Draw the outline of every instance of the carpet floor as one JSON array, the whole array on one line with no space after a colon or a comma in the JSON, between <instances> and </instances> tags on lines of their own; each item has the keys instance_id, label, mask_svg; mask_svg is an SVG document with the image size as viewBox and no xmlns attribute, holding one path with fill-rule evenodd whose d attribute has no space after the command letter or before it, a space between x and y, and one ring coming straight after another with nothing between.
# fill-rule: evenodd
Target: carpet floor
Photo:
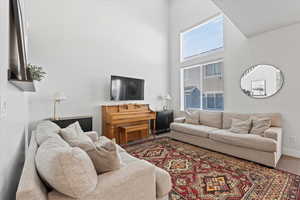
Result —
<instances>
[{"instance_id":1,"label":"carpet floor","mask_svg":"<svg viewBox=\"0 0 300 200\"><path fill-rule=\"evenodd\" d=\"M251 162L208 150L168 138L159 138L128 146L126 149L130 154L138 158L146 160L163 169L169 172L172 178L173 189L170 194L170 200L300 200L300 176L295 175L290 173L270 168Z\"/></svg>"}]
</instances>

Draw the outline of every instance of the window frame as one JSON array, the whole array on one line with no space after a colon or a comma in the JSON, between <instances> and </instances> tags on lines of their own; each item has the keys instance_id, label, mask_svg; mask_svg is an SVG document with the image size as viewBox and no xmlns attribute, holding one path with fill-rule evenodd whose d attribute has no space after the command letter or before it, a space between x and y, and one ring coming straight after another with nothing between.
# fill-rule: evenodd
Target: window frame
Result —
<instances>
[{"instance_id":1,"label":"window frame","mask_svg":"<svg viewBox=\"0 0 300 200\"><path fill-rule=\"evenodd\" d=\"M194 60L194 59L208 56L212 54L215 54L220 53L224 51L224 44L225 46L224 37L224 15L222 14L218 14L211 17L192 27L185 30L181 31L179 35L180 39L180 63L183 63L187 61ZM223 17L223 46L219 48L217 48L207 51L191 56L184 58L183 55L183 35L194 30L202 26L206 25L211 22L215 20L220 17Z\"/></svg>"},{"instance_id":2,"label":"window frame","mask_svg":"<svg viewBox=\"0 0 300 200\"><path fill-rule=\"evenodd\" d=\"M222 63L223 67L224 68L224 60L223 58L212 61L206 62L199 64L192 65L188 66L184 66L180 68L180 109L181 111L185 111L185 100L184 81L185 83L184 76L184 70L190 69L193 68L200 67L203 74L203 67L210 64L221 63ZM207 79L205 77L205 75L201 76L200 77L200 85L201 95L203 95L202 90L203 92L203 79ZM225 106L225 104L224 91L207 91L209 92L205 92L205 94L211 93L216 94L222 93L223 94L224 102L223 102ZM202 98L200 108L190 109L191 110L203 110L203 100ZM223 69L221 74L219 77L223 77L224 75L223 71L225 70Z\"/></svg>"}]
</instances>

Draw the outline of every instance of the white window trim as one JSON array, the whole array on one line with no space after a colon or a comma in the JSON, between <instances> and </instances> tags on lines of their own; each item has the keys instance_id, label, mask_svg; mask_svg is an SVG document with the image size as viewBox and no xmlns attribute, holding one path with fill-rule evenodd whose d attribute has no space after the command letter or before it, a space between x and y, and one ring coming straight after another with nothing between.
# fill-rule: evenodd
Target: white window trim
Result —
<instances>
[{"instance_id":1,"label":"white window trim","mask_svg":"<svg viewBox=\"0 0 300 200\"><path fill-rule=\"evenodd\" d=\"M198 28L207 24L213 21L217 18L223 16L223 20L224 18L225 17L221 14L217 14L201 23L192 27L192 28L187 29L181 32L179 36L180 38L180 63L181 63L192 60L197 58L209 56L209 55L219 53L224 51L224 44L223 42L223 47L218 48L214 49L204 52L198 54L185 58L183 58L183 53L182 49L183 45L183 35ZM224 23L223 26L224 28Z\"/></svg>"},{"instance_id":2,"label":"white window trim","mask_svg":"<svg viewBox=\"0 0 300 200\"><path fill-rule=\"evenodd\" d=\"M180 68L180 109L181 111L185 111L185 107L184 88L184 70L199 67L203 69L204 66L206 65L218 63L222 62L224 65L224 62L223 57L222 59L214 60L215 61L210 61L199 64L189 66L185 66ZM203 90L203 80L201 75L200 77L200 88L202 92ZM224 95L224 91L211 91L207 92L201 94L204 95L202 94L212 93L223 93ZM201 102L201 108L197 109L192 109L195 110L203 110L203 99ZM202 74L203 72L203 70L199 70L201 71ZM222 75L223 77L223 72Z\"/></svg>"}]
</instances>

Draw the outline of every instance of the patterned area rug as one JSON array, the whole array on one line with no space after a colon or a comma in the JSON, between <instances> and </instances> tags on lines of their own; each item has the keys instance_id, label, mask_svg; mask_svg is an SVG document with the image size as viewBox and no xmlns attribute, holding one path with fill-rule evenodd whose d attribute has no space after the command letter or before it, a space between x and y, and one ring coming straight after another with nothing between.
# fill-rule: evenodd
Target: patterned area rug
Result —
<instances>
[{"instance_id":1,"label":"patterned area rug","mask_svg":"<svg viewBox=\"0 0 300 200\"><path fill-rule=\"evenodd\" d=\"M269 168L250 162L204 149L168 138L159 138L161 139L152 140L126 147L126 150L132 155L138 158L146 160L169 172L172 178L173 188L170 194L170 200L300 200L300 176Z\"/></svg>"}]
</instances>

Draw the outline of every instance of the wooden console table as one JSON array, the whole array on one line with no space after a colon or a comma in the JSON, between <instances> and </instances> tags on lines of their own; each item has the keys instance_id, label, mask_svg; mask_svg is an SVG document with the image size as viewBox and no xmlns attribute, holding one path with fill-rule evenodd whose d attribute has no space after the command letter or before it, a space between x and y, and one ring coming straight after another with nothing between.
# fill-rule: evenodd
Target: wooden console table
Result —
<instances>
[{"instance_id":1,"label":"wooden console table","mask_svg":"<svg viewBox=\"0 0 300 200\"><path fill-rule=\"evenodd\" d=\"M102 114L102 134L107 137L111 139L115 138L117 143L120 144L121 140L120 134L122 134L122 127L131 127L140 125L149 126L149 121L154 121L155 125L156 116L156 112L154 112L150 109L148 104L126 104L122 105L106 105L102 106L101 110ZM148 137L148 133L147 135L142 135L142 137ZM151 128L155 129L155 126ZM149 133L149 127L148 130ZM138 132L140 131L135 131ZM143 138L138 138L141 139Z\"/></svg>"}]
</instances>

